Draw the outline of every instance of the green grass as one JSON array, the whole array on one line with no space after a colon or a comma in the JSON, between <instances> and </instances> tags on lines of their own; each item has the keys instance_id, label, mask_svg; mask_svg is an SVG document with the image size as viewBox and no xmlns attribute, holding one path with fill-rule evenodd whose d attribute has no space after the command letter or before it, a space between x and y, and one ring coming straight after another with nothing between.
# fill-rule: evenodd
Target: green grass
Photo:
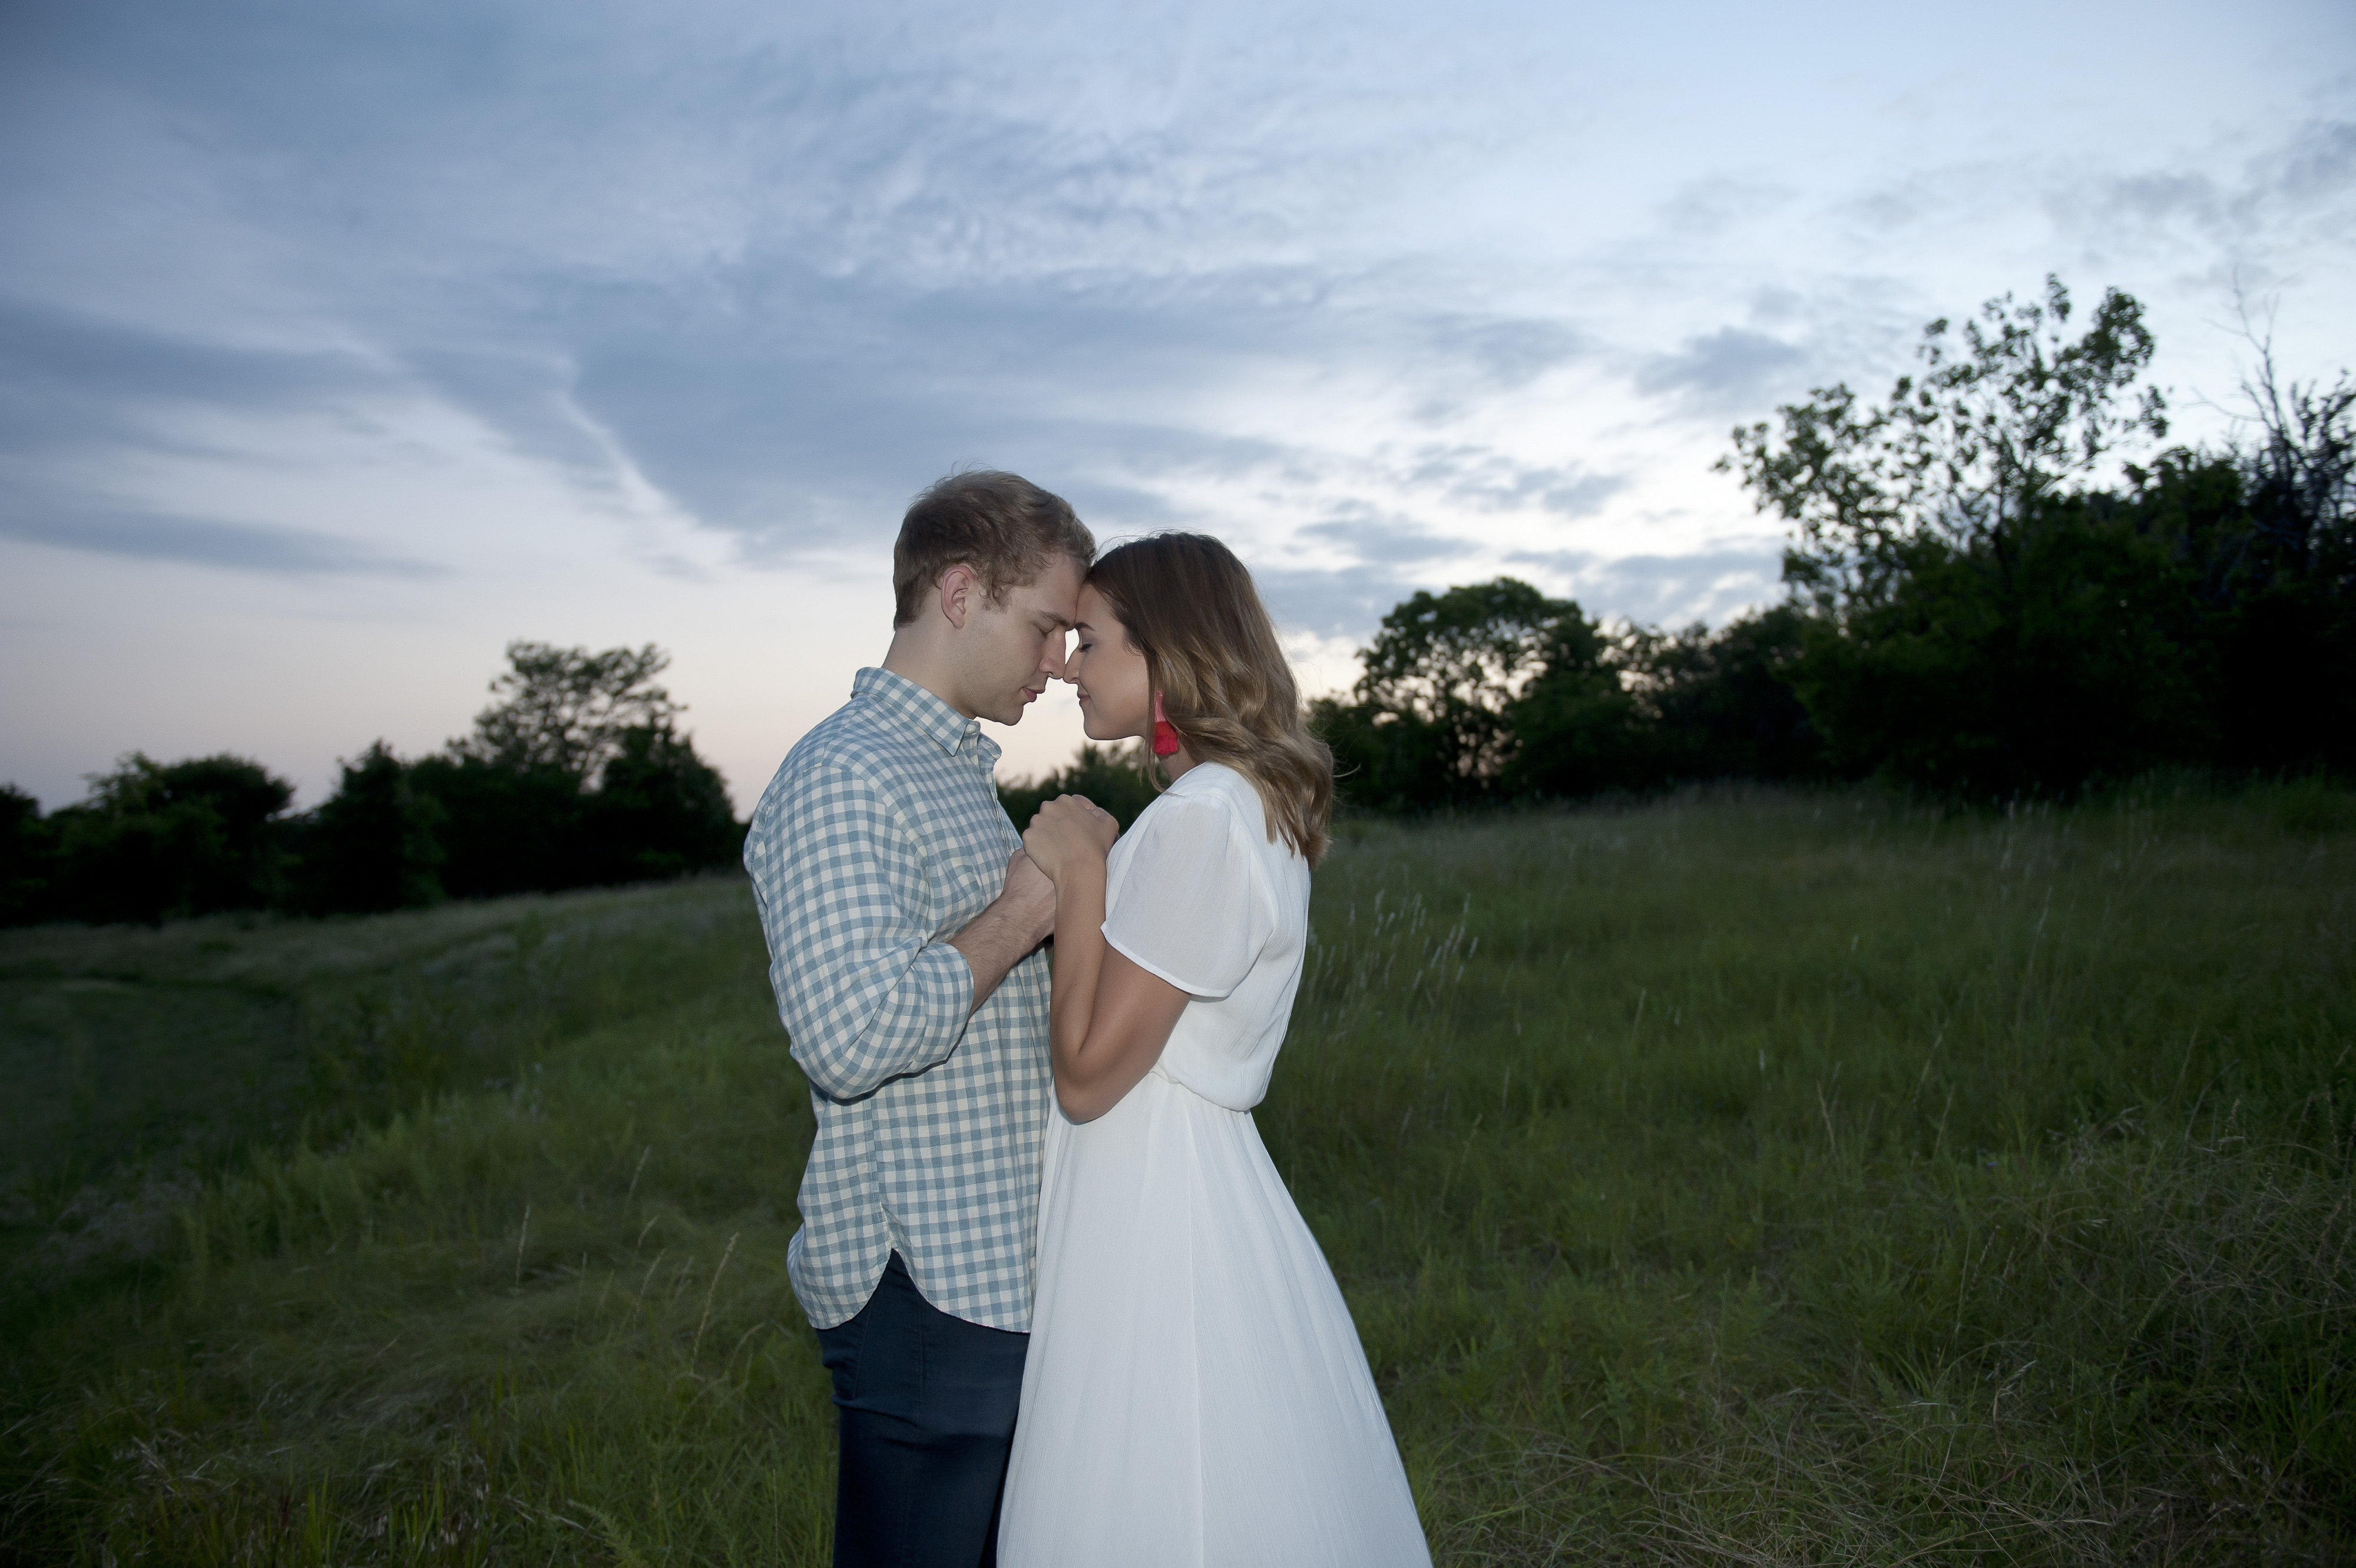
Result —
<instances>
[{"instance_id":1,"label":"green grass","mask_svg":"<svg viewBox=\"0 0 2356 1568\"><path fill-rule=\"evenodd\" d=\"M1313 963L1260 1125L1351 1300L1442 1563L2328 1563L2355 1555L2356 800L2308 785L2219 795L2150 785L2072 809L1958 816L1867 794L1711 794L1638 808L1347 830L1317 882ZM710 883L351 921L0 936L7 1114L0 1548L29 1563L823 1563L833 1466L824 1379L783 1273L809 1115L767 997L759 938L742 884Z\"/></svg>"}]
</instances>

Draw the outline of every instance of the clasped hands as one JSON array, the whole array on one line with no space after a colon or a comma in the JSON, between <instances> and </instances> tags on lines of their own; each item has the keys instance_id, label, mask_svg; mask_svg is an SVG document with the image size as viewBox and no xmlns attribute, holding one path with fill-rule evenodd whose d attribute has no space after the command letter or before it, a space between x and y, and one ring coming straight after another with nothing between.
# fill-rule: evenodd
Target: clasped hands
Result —
<instances>
[{"instance_id":1,"label":"clasped hands","mask_svg":"<svg viewBox=\"0 0 2356 1568\"><path fill-rule=\"evenodd\" d=\"M1031 915L1042 940L1053 933L1057 885L1087 866L1100 870L1119 832L1118 820L1084 797L1066 795L1042 804L1023 837L1023 846L1009 858L1001 900Z\"/></svg>"},{"instance_id":2,"label":"clasped hands","mask_svg":"<svg viewBox=\"0 0 2356 1568\"><path fill-rule=\"evenodd\" d=\"M1061 884L1072 871L1086 866L1101 868L1120 831L1117 820L1084 796L1065 795L1042 804L1023 835L1023 848L1031 862L1052 882Z\"/></svg>"}]
</instances>

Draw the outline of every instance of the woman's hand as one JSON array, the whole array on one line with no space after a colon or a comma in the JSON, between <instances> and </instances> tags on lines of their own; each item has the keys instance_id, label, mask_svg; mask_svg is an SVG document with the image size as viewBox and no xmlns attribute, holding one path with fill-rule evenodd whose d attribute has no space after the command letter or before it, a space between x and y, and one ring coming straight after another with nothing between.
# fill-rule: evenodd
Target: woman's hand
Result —
<instances>
[{"instance_id":1,"label":"woman's hand","mask_svg":"<svg viewBox=\"0 0 2356 1568\"><path fill-rule=\"evenodd\" d=\"M1042 804L1023 837L1023 846L1032 860L1051 880L1062 884L1071 870L1087 863L1100 867L1119 832L1117 820L1084 797L1066 795Z\"/></svg>"}]
</instances>

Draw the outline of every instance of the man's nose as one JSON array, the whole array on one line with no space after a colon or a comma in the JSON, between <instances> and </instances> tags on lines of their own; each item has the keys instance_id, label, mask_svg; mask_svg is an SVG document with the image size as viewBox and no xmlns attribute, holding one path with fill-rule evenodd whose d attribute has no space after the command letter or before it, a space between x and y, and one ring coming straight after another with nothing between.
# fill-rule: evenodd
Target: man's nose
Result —
<instances>
[{"instance_id":1,"label":"man's nose","mask_svg":"<svg viewBox=\"0 0 2356 1568\"><path fill-rule=\"evenodd\" d=\"M1053 678L1064 679L1066 664L1068 633L1058 633L1047 639L1041 664L1042 670Z\"/></svg>"}]
</instances>

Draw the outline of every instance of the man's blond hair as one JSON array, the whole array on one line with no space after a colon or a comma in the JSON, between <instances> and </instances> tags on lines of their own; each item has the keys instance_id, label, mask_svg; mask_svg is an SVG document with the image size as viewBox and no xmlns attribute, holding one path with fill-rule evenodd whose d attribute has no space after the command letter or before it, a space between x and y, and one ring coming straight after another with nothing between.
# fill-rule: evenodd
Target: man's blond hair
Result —
<instances>
[{"instance_id":1,"label":"man's blond hair","mask_svg":"<svg viewBox=\"0 0 2356 1568\"><path fill-rule=\"evenodd\" d=\"M1067 557L1084 571L1095 554L1095 541L1066 501L1015 475L992 469L949 474L917 497L906 512L894 549L894 626L907 626L919 617L925 596L952 566L966 564L979 575L990 604L1001 604L1008 590L1033 583L1057 556Z\"/></svg>"}]
</instances>

